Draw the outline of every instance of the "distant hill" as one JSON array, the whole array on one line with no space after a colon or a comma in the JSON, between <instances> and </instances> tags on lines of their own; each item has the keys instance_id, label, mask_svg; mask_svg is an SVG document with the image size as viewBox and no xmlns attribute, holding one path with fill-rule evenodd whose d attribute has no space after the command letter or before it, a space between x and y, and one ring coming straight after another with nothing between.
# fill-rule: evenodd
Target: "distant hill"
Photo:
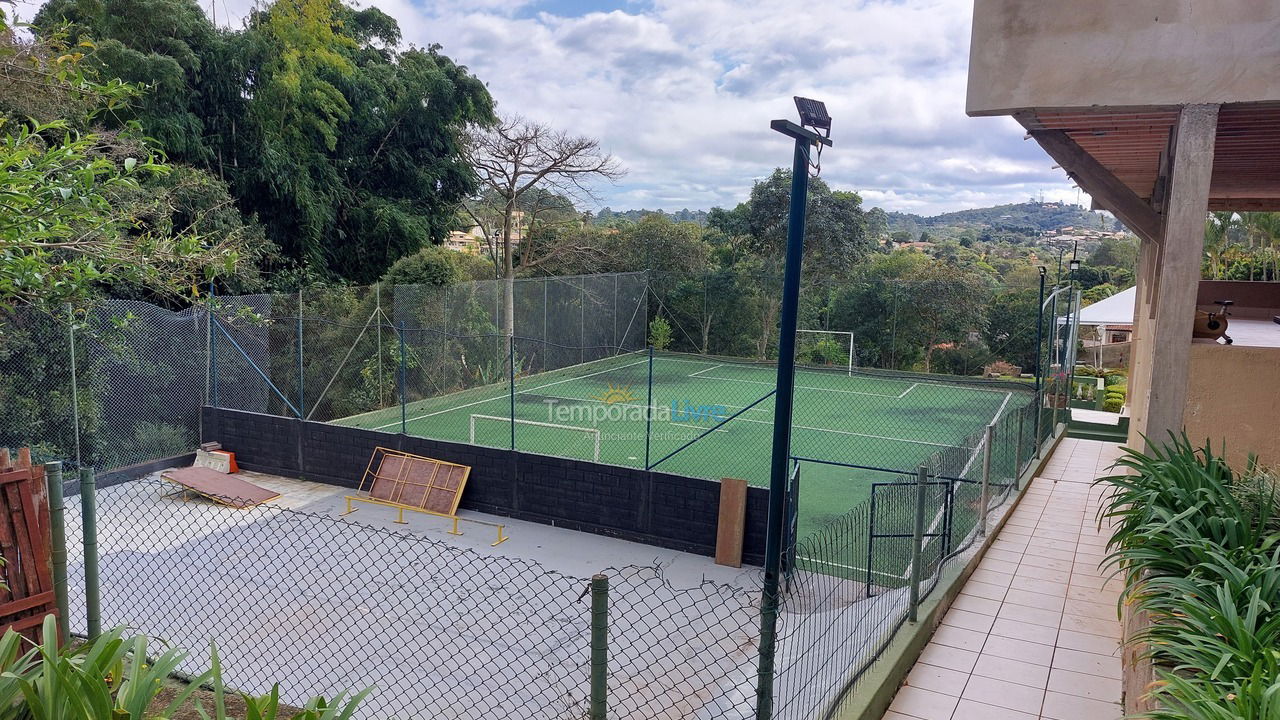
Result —
<instances>
[{"instance_id":1,"label":"distant hill","mask_svg":"<svg viewBox=\"0 0 1280 720\"><path fill-rule=\"evenodd\" d=\"M928 217L907 213L887 212L890 232L905 231L914 237L923 232L940 239L953 238L968 230L979 233L986 231L996 235L1015 235L1033 238L1046 230L1060 230L1069 226L1077 229L1110 230L1120 229L1116 221L1110 214L1091 211L1073 204L1030 202L956 211Z\"/></svg>"},{"instance_id":2,"label":"distant hill","mask_svg":"<svg viewBox=\"0 0 1280 720\"><path fill-rule=\"evenodd\" d=\"M593 222L599 225L608 225L617 221L632 222L638 221L647 215L656 214L665 216L675 222L692 222L705 226L708 212L704 210L691 210L687 208L672 212L661 210L650 210L646 209L614 211L606 206L595 215Z\"/></svg>"}]
</instances>

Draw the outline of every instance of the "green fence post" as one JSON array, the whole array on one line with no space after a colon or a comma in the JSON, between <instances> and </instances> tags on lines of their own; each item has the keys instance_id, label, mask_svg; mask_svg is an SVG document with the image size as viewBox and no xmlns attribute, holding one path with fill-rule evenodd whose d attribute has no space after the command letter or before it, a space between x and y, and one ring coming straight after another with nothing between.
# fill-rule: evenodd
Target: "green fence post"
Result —
<instances>
[{"instance_id":1,"label":"green fence post","mask_svg":"<svg viewBox=\"0 0 1280 720\"><path fill-rule=\"evenodd\" d=\"M298 374L297 387L299 395L298 414L300 419L306 419L305 406L304 365L303 338L303 297L301 288L298 293L298 314L296 326L297 334L297 370Z\"/></svg>"},{"instance_id":2,"label":"green fence post","mask_svg":"<svg viewBox=\"0 0 1280 720\"><path fill-rule=\"evenodd\" d=\"M81 467L80 472L80 493L82 536L84 555L84 564L88 637L93 638L101 633L101 616L96 518L96 484L92 467Z\"/></svg>"},{"instance_id":3,"label":"green fence post","mask_svg":"<svg viewBox=\"0 0 1280 720\"><path fill-rule=\"evenodd\" d=\"M645 452L645 469L650 469L651 436L652 418L654 413L653 400L653 373L654 349L652 345L648 346L648 383L646 417Z\"/></svg>"},{"instance_id":4,"label":"green fence post","mask_svg":"<svg viewBox=\"0 0 1280 720\"><path fill-rule=\"evenodd\" d=\"M1017 417L1017 427L1015 447L1013 477L1015 490L1020 489L1020 477L1022 468L1021 464L1022 458L1022 448L1024 429L1024 423L1023 412L1019 411Z\"/></svg>"},{"instance_id":5,"label":"green fence post","mask_svg":"<svg viewBox=\"0 0 1280 720\"><path fill-rule=\"evenodd\" d=\"M407 377L407 364L404 331L405 327L405 323L402 319L398 325L399 346L400 354L400 365L399 380L400 398L402 413L402 434L407 434L407 399L406 395Z\"/></svg>"},{"instance_id":6,"label":"green fence post","mask_svg":"<svg viewBox=\"0 0 1280 720\"><path fill-rule=\"evenodd\" d=\"M515 338L513 334L508 336L509 389L510 431L510 448L513 452L516 448L516 424L515 393Z\"/></svg>"},{"instance_id":7,"label":"green fence post","mask_svg":"<svg viewBox=\"0 0 1280 720\"><path fill-rule=\"evenodd\" d=\"M609 590L608 577L603 574L595 574L591 579L591 641L590 699L589 716L590 720L603 720L607 717L608 627L608 598Z\"/></svg>"},{"instance_id":8,"label":"green fence post","mask_svg":"<svg viewBox=\"0 0 1280 720\"><path fill-rule=\"evenodd\" d=\"M995 424L988 424L984 432L984 445L979 514L979 537L985 537L987 532L987 516L990 497L990 482Z\"/></svg>"},{"instance_id":9,"label":"green fence post","mask_svg":"<svg viewBox=\"0 0 1280 720\"><path fill-rule=\"evenodd\" d=\"M65 645L69 640L69 612L67 574L67 550L65 534L65 505L63 487L62 462L57 461L44 464L49 507L53 587L58 620L60 645Z\"/></svg>"},{"instance_id":10,"label":"green fence post","mask_svg":"<svg viewBox=\"0 0 1280 720\"><path fill-rule=\"evenodd\" d=\"M909 606L909 618L910 622L916 622L918 618L917 609L920 601L921 569L922 560L925 518L925 499L928 468L922 464L917 471L916 496L911 553L910 589Z\"/></svg>"},{"instance_id":11,"label":"green fence post","mask_svg":"<svg viewBox=\"0 0 1280 720\"><path fill-rule=\"evenodd\" d=\"M217 342L213 331L217 322L214 310L215 295L216 289L211 279L209 290L209 296L207 316L207 327L209 335L209 406L214 407L219 407L218 392L218 369L216 347Z\"/></svg>"}]
</instances>

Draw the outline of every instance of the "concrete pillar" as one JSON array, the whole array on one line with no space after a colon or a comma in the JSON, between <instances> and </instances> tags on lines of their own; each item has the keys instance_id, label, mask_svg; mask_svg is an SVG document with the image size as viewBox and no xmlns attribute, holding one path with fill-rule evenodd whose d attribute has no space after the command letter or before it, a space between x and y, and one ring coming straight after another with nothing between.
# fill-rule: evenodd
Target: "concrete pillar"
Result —
<instances>
[{"instance_id":1,"label":"concrete pillar","mask_svg":"<svg viewBox=\"0 0 1280 720\"><path fill-rule=\"evenodd\" d=\"M1218 105L1183 106L1174 132L1167 197L1163 207L1163 223L1160 243L1143 242L1138 277L1138 301L1135 307L1134 351L1130 382L1132 418L1129 442L1132 447L1145 449L1142 434L1158 443L1182 428L1187 395L1192 330L1201 266L1205 220L1212 170L1218 110ZM1127 644L1123 650L1124 672L1123 685L1126 714L1138 714L1152 709L1144 698L1154 678L1150 662L1139 658L1144 648ZM1131 637L1150 624L1145 614L1131 612L1126 605L1123 620L1125 638Z\"/></svg>"},{"instance_id":2,"label":"concrete pillar","mask_svg":"<svg viewBox=\"0 0 1280 720\"><path fill-rule=\"evenodd\" d=\"M1167 200L1164 211L1163 241L1160 245L1155 272L1154 321L1151 336L1151 362L1144 427L1147 437L1156 442L1162 441L1182 427L1187 394L1187 376L1190 359L1190 346L1202 260L1204 231L1213 161L1218 112L1218 105L1192 105L1182 107L1175 131Z\"/></svg>"},{"instance_id":3,"label":"concrete pillar","mask_svg":"<svg viewBox=\"0 0 1280 720\"><path fill-rule=\"evenodd\" d=\"M1150 373L1152 363L1150 338L1154 322L1151 299L1155 284L1156 260L1159 246L1158 242L1143 240L1140 245L1136 277L1136 287L1127 400L1130 417L1130 427L1127 443L1130 447L1142 448L1142 433L1145 432L1145 419L1151 378Z\"/></svg>"}]
</instances>

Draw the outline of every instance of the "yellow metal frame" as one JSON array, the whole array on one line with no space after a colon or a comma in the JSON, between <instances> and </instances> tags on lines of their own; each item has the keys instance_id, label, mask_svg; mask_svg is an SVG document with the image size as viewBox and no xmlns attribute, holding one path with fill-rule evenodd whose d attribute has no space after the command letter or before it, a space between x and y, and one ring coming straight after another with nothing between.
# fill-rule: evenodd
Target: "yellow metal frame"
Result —
<instances>
[{"instance_id":1,"label":"yellow metal frame","mask_svg":"<svg viewBox=\"0 0 1280 720\"><path fill-rule=\"evenodd\" d=\"M497 540L490 546L498 546L510 538L504 534L505 525L486 521L459 517L456 512L470 472L470 466L420 456L384 447L376 447L371 456L357 491L367 495L345 495L346 511L339 514L345 516L357 511L351 503L359 502L395 508L397 512L396 523L407 524L403 517L405 510L452 520L452 526L448 533L454 535L464 535L459 529L459 520L497 528ZM396 501L406 485L413 484L426 488L424 503L432 488L436 488L434 481L441 467L456 467L464 470L448 514ZM435 463L435 467L425 485L418 483L410 483L403 478L411 460L427 460ZM399 457L407 461L402 463L396 476L379 475L374 469L375 460L379 462L379 468L387 456ZM368 496L379 479L392 481L395 489L392 499L381 499Z\"/></svg>"},{"instance_id":2,"label":"yellow metal frame","mask_svg":"<svg viewBox=\"0 0 1280 720\"><path fill-rule=\"evenodd\" d=\"M353 513L358 509L352 506L353 501L395 508L397 512L395 523L402 524L408 524L404 519L404 511L414 512L452 520L452 526L448 534L460 536L466 534L459 530L459 521L496 528L497 532L497 539L489 545L495 547L507 541L511 537L504 534L505 524L496 523L470 518L463 518L455 514L445 514L408 505L366 497L345 495L347 511L340 513L340 517Z\"/></svg>"}]
</instances>

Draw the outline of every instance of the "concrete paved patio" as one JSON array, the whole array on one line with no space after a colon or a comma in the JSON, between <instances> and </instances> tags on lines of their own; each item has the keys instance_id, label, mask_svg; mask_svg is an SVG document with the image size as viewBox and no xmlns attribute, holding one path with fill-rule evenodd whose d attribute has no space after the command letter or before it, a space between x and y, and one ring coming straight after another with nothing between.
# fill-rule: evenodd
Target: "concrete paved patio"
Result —
<instances>
[{"instance_id":1,"label":"concrete paved patio","mask_svg":"<svg viewBox=\"0 0 1280 720\"><path fill-rule=\"evenodd\" d=\"M1105 474L1120 453L1118 444L1065 438L1021 501L947 614L896 696L884 720L1114 720L1122 717L1121 698L1120 623L1117 615L1120 579L1106 580L1100 567L1109 533L1097 530L1096 514L1103 490L1090 485L1095 478Z\"/></svg>"}]
</instances>

